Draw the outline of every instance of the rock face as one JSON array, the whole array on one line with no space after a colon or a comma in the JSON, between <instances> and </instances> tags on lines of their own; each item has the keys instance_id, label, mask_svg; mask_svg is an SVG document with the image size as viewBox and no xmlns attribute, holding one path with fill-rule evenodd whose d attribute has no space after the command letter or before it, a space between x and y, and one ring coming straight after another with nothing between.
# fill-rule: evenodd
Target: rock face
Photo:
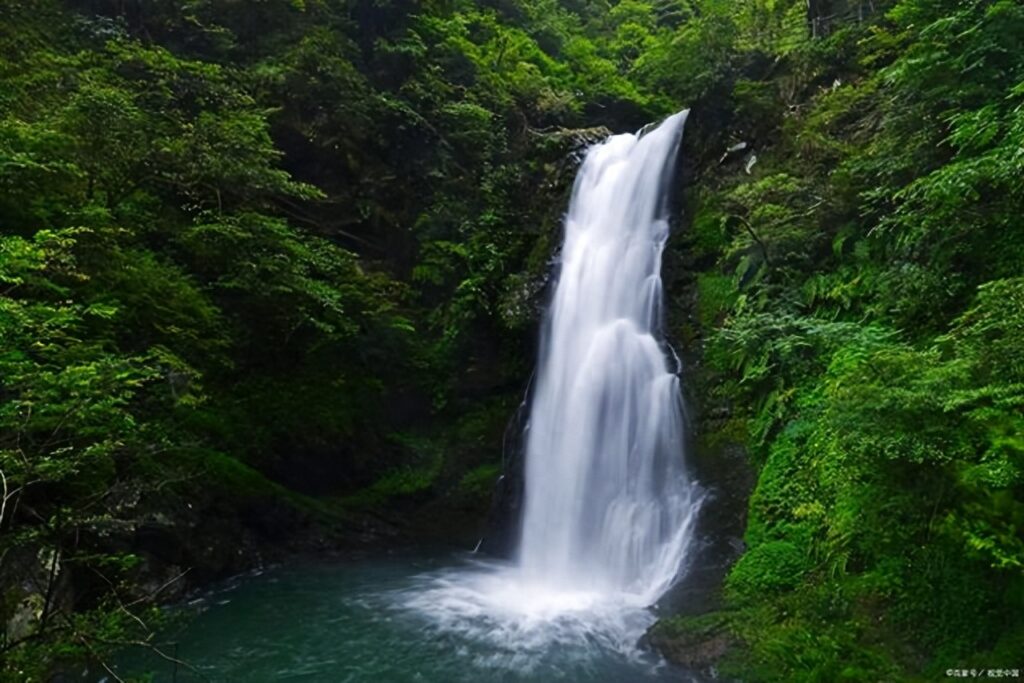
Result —
<instances>
[{"instance_id":1,"label":"rock face","mask_svg":"<svg viewBox=\"0 0 1024 683\"><path fill-rule=\"evenodd\" d=\"M524 458L525 432L527 425L529 396L521 404L506 429L503 447L502 473L495 485L491 508L489 512L486 527L486 533L481 543L480 550L497 557L511 558L516 550L521 530L524 489Z\"/></svg>"},{"instance_id":2,"label":"rock face","mask_svg":"<svg viewBox=\"0 0 1024 683\"><path fill-rule=\"evenodd\" d=\"M45 621L53 619L54 615L68 611L74 602L75 594L61 553L53 548L43 546L21 547L4 554L0 568L0 614L3 620L6 643L14 643L29 637L37 632Z\"/></svg>"},{"instance_id":3,"label":"rock face","mask_svg":"<svg viewBox=\"0 0 1024 683\"><path fill-rule=\"evenodd\" d=\"M5 631L7 642L18 642L30 636L38 630L46 605L44 596L37 592L30 592L14 605L6 622Z\"/></svg>"},{"instance_id":4,"label":"rock face","mask_svg":"<svg viewBox=\"0 0 1024 683\"><path fill-rule=\"evenodd\" d=\"M687 622L677 623L672 621L662 622L655 626L646 637L648 644L656 648L668 659L691 671L702 673L712 679L720 679L717 665L736 644L734 638L725 629L722 623L714 619L706 620L695 619Z\"/></svg>"}]
</instances>

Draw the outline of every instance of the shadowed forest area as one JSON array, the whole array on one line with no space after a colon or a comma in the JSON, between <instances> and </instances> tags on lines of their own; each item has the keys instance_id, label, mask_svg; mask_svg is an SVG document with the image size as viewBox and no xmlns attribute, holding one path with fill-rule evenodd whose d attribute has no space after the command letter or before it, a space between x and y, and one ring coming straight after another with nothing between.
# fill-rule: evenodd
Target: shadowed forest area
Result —
<instances>
[{"instance_id":1,"label":"shadowed forest area","mask_svg":"<svg viewBox=\"0 0 1024 683\"><path fill-rule=\"evenodd\" d=\"M297 555L442 540L472 547L484 530L508 428L532 373L537 333L573 176L586 146L689 107L665 279L670 339L690 361L682 376L692 408L693 447L703 471L739 457L752 473L752 491L736 514L745 526L742 552L702 612L662 616L649 639L669 660L743 681L918 681L944 679L950 669L1024 669L1024 65L1024 6L1015 0L261 0L5 0L0 7L0 475L0 682L69 680L85 661L98 671L126 644L154 644L166 604L222 578Z\"/></svg>"}]
</instances>

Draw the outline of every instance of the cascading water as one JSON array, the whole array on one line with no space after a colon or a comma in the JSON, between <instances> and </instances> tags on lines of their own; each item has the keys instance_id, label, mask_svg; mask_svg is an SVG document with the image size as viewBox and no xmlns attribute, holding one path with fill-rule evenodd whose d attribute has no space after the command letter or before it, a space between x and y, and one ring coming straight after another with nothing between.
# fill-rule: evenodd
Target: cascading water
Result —
<instances>
[{"instance_id":1,"label":"cascading water","mask_svg":"<svg viewBox=\"0 0 1024 683\"><path fill-rule=\"evenodd\" d=\"M557 286L543 328L536 385L532 400L526 446L525 506L519 561L525 575L552 585L629 594L648 604L658 598L676 577L686 549L696 498L682 466L683 416L678 377L670 371L659 334L662 314L661 255L668 233L666 191L687 114L683 111L642 135L616 135L590 149L578 174L567 218Z\"/></svg>"},{"instance_id":2,"label":"cascading water","mask_svg":"<svg viewBox=\"0 0 1024 683\"><path fill-rule=\"evenodd\" d=\"M517 561L507 564L473 558L470 566L420 575L415 588L397 592L399 607L425 615L441 635L457 637L473 655L475 667L515 673L517 679L607 680L586 672L593 661L608 669L611 654L634 665L644 657L636 643L654 618L648 608L672 585L684 560L700 498L696 484L687 479L683 462L684 420L678 377L672 372L662 334L661 255L668 235L667 192L687 113L683 111L636 135L615 135L590 149L578 174L566 222L557 283L543 328L539 363L526 434L525 509Z\"/></svg>"}]
</instances>

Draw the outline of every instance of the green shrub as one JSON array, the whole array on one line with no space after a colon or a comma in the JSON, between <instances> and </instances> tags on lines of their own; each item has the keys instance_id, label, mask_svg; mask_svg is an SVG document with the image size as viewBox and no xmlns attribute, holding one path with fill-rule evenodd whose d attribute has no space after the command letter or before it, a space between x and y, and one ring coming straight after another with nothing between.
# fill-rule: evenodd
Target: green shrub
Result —
<instances>
[{"instance_id":1,"label":"green shrub","mask_svg":"<svg viewBox=\"0 0 1024 683\"><path fill-rule=\"evenodd\" d=\"M773 594L791 589L799 584L811 567L806 550L786 540L771 540L752 547L740 559L729 573L726 584L727 591L735 597L751 599L762 598L767 594Z\"/></svg>"}]
</instances>

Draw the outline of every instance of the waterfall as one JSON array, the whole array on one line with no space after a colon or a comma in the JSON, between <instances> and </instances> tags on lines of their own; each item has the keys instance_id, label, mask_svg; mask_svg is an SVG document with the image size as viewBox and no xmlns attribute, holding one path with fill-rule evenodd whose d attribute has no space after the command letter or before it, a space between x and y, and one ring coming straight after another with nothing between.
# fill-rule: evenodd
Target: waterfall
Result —
<instances>
[{"instance_id":1,"label":"waterfall","mask_svg":"<svg viewBox=\"0 0 1024 683\"><path fill-rule=\"evenodd\" d=\"M567 217L556 286L543 324L539 358L525 430L525 499L518 558L510 563L473 554L462 566L424 573L412 588L395 592L394 603L427 619L439 638L458 638L477 666L495 672L495 680L594 680L590 663L609 657L633 667L646 660L652 681L661 675L657 659L638 649L637 642L655 619L650 607L669 588L682 569L700 499L697 483L689 481L684 465L684 416L678 376L662 331L661 257L669 233L667 195L686 117L684 111L634 135L615 135L590 149L578 173ZM618 680L635 679L635 669L629 669Z\"/></svg>"},{"instance_id":2,"label":"waterfall","mask_svg":"<svg viewBox=\"0 0 1024 683\"><path fill-rule=\"evenodd\" d=\"M615 135L590 149L578 173L567 215L556 286L542 328L538 366L525 441L525 502L518 561L524 576L547 586L627 594L650 604L668 588L679 570L687 548L698 497L683 467L684 422L679 380L669 363L662 332L661 256L669 233L667 195L687 113L683 111L638 134Z\"/></svg>"}]
</instances>

